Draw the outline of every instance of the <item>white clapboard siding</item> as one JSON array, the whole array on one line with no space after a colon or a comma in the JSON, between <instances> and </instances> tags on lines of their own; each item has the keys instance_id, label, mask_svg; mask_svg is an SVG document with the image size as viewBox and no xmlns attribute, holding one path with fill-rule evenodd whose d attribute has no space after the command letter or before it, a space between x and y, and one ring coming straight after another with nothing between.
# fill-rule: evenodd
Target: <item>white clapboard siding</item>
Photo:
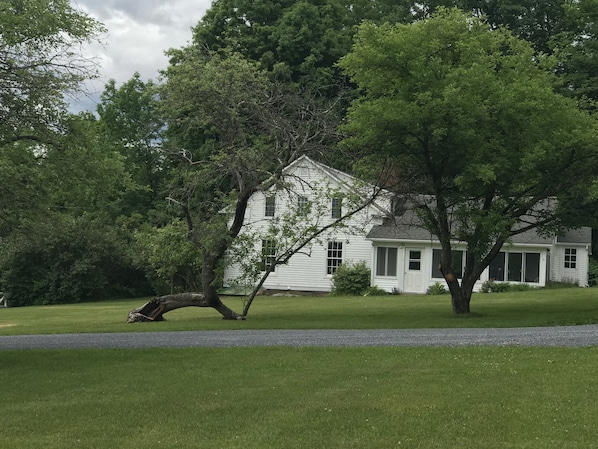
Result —
<instances>
[{"instance_id":1,"label":"white clapboard siding","mask_svg":"<svg viewBox=\"0 0 598 449\"><path fill-rule=\"evenodd\" d=\"M376 207L371 206L347 220L348 229L331 230L321 238L321 242L316 242L308 246L298 253L292 256L288 264L277 266L275 272L270 274L264 286L267 290L282 290L330 291L332 287L331 275L327 274L327 242L331 240L343 242L343 263L355 263L363 261L370 267L371 263L372 243L365 238L380 211ZM279 216L287 212L297 199L297 195L305 196L309 201L314 199L311 188L328 189L332 192L339 190L348 192L354 180L348 175L315 162L308 158L301 158L286 170L286 188L278 191L276 195L275 215ZM265 210L267 193L258 192L250 198L244 224L244 232L250 232L258 235L265 234L271 218L265 216ZM241 274L238 266L231 264L226 267L224 277L225 285L232 285ZM323 226L332 222L330 198L324 217L318 217ZM255 251L259 253L261 242L256 242ZM271 193L277 192L273 188Z\"/></svg>"}]
</instances>

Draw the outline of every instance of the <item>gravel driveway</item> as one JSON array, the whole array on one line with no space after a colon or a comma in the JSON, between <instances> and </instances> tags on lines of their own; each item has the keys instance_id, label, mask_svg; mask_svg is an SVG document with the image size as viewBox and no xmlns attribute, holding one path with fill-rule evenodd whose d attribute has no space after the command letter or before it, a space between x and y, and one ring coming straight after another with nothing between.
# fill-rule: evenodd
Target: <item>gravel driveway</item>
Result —
<instances>
[{"instance_id":1,"label":"gravel driveway","mask_svg":"<svg viewBox=\"0 0 598 449\"><path fill-rule=\"evenodd\" d=\"M371 346L436 346L453 347L477 345L504 346L531 346L576 347L598 346L598 325L522 328L444 329L355 330L252 330L218 331L155 332L36 335L0 336L0 350L43 349L61 349L116 348L121 349L152 348L209 347L285 346L290 347L348 347Z\"/></svg>"}]
</instances>

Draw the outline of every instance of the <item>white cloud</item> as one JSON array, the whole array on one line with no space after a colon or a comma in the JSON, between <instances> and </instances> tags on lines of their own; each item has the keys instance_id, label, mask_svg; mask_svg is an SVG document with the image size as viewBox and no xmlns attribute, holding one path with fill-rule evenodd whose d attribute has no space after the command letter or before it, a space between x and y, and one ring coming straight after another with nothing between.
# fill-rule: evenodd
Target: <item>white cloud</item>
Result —
<instances>
[{"instance_id":1,"label":"white cloud","mask_svg":"<svg viewBox=\"0 0 598 449\"><path fill-rule=\"evenodd\" d=\"M135 72L139 72L143 80L158 78L159 70L167 68L168 60L164 52L171 48L179 48L187 44L192 38L191 28L199 22L211 4L211 0L82 0L73 0L73 6L83 11L104 24L108 31L103 40L105 45L92 45L85 50L89 56L97 59L100 64L101 78L86 87L90 93L71 106L75 110L94 110L105 83L112 79L119 85L130 79Z\"/></svg>"}]
</instances>

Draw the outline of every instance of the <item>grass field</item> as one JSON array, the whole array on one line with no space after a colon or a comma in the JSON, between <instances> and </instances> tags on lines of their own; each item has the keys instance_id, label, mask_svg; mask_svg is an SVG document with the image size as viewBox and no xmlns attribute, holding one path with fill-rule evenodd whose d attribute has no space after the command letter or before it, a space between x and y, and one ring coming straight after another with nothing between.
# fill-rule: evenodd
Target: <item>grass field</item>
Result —
<instances>
[{"instance_id":1,"label":"grass field","mask_svg":"<svg viewBox=\"0 0 598 449\"><path fill-rule=\"evenodd\" d=\"M465 348L271 348L25 351L0 351L1 408L0 449L115 448L204 448L211 449L380 448L493 449L598 448L598 380L598 347L582 348L469 347ZM0 333L127 331L250 328L329 328L533 326L598 322L598 291L590 289L566 290L525 292L510 296L478 295L472 302L473 315L468 318L453 318L448 297L326 298L258 298L247 322L224 322L210 310L192 309L170 312L168 322L128 325L123 322L129 309L141 304L144 300L0 310Z\"/></svg>"},{"instance_id":2,"label":"grass field","mask_svg":"<svg viewBox=\"0 0 598 449\"><path fill-rule=\"evenodd\" d=\"M433 296L330 297L258 297L250 310L247 320L242 322L222 321L218 313L211 309L195 308L186 308L173 311L165 315L166 322L126 324L128 311L143 304L145 299L116 301L82 304L0 309L0 335L48 333L99 332L121 332L186 330L247 329L329 329L507 327L567 325L598 323L598 288L575 289L539 290L515 293L475 294L472 300L472 314L467 317L455 317L452 312L449 295ZM237 311L243 310L240 297L224 298L225 303Z\"/></svg>"}]
</instances>

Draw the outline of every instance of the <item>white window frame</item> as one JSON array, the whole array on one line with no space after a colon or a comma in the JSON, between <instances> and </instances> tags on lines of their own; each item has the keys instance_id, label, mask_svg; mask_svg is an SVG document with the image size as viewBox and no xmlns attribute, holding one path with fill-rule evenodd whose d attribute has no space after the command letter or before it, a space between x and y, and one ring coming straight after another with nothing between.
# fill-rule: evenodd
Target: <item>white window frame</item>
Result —
<instances>
[{"instance_id":1,"label":"white window frame","mask_svg":"<svg viewBox=\"0 0 598 449\"><path fill-rule=\"evenodd\" d=\"M336 270L343 262L343 250L344 250L342 241L332 240L333 241L328 241L326 251L327 249L326 260L326 271L327 275L332 275Z\"/></svg>"},{"instance_id":2,"label":"white window frame","mask_svg":"<svg viewBox=\"0 0 598 449\"><path fill-rule=\"evenodd\" d=\"M342 197L340 196L336 196L331 199L331 218L334 219L340 219L342 216Z\"/></svg>"},{"instance_id":3,"label":"white window frame","mask_svg":"<svg viewBox=\"0 0 598 449\"><path fill-rule=\"evenodd\" d=\"M398 247L386 247L382 246L376 248L376 270L375 272L377 277L397 277L398 267ZM389 265L394 266L394 273L389 272ZM381 252L384 252L383 256L381 256ZM389 260L393 261L389 264ZM382 264L380 263L383 258Z\"/></svg>"},{"instance_id":4,"label":"white window frame","mask_svg":"<svg viewBox=\"0 0 598 449\"><path fill-rule=\"evenodd\" d=\"M299 214L306 214L309 208L309 199L307 196L303 195L298 195L297 198L297 210Z\"/></svg>"},{"instance_id":5,"label":"white window frame","mask_svg":"<svg viewBox=\"0 0 598 449\"><path fill-rule=\"evenodd\" d=\"M276 212L276 197L275 195L265 196L264 216L267 217L274 217Z\"/></svg>"},{"instance_id":6,"label":"white window frame","mask_svg":"<svg viewBox=\"0 0 598 449\"><path fill-rule=\"evenodd\" d=\"M261 254L260 267L260 271L263 272L269 271L276 259L276 254L277 244L276 240L264 238L262 241ZM274 272L276 267L275 266L270 272Z\"/></svg>"},{"instance_id":7,"label":"white window frame","mask_svg":"<svg viewBox=\"0 0 598 449\"><path fill-rule=\"evenodd\" d=\"M542 260L542 255L540 252L534 251L514 250L516 251L502 251L497 254L497 257L503 257L503 263L502 267L496 265L495 267L502 270L502 280L496 279L497 282L511 282L531 284L538 284L540 280ZM509 256L518 254L521 255L521 258L519 274L519 280L511 279L513 272L511 271L509 266L511 261ZM537 267L534 265L537 270L538 277L537 280L531 281L525 279L529 277L530 273L528 269L529 262L531 261L531 254L536 258L537 256L538 263ZM490 271L490 266L493 265L493 261L489 264L488 268ZM499 256L501 254L504 256Z\"/></svg>"},{"instance_id":8,"label":"white window frame","mask_svg":"<svg viewBox=\"0 0 598 449\"><path fill-rule=\"evenodd\" d=\"M577 269L577 248L565 248L564 253L564 268L567 269Z\"/></svg>"}]
</instances>

